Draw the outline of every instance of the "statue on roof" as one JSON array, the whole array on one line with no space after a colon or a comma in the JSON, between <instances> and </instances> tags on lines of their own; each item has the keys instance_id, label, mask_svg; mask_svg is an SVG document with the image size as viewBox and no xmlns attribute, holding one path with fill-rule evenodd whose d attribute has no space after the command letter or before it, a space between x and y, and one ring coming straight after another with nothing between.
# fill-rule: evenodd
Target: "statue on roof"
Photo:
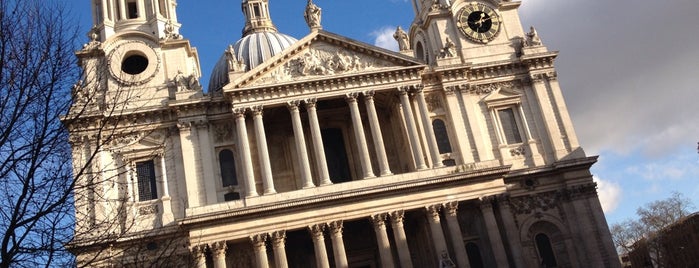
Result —
<instances>
[{"instance_id":1,"label":"statue on roof","mask_svg":"<svg viewBox=\"0 0 699 268\"><path fill-rule=\"evenodd\" d=\"M541 46L542 44L542 42L536 30L532 25L530 28L530 32L528 33L526 33L526 39L525 46Z\"/></svg>"},{"instance_id":2,"label":"statue on roof","mask_svg":"<svg viewBox=\"0 0 699 268\"><path fill-rule=\"evenodd\" d=\"M398 42L399 50L400 51L405 51L410 49L409 42L409 38L406 32L399 26L398 26L393 36L396 41Z\"/></svg>"},{"instance_id":3,"label":"statue on roof","mask_svg":"<svg viewBox=\"0 0 699 268\"><path fill-rule=\"evenodd\" d=\"M308 1L305 12L304 13L304 17L310 29L313 30L321 29L322 28L321 23L321 14L322 10L310 0L308 0Z\"/></svg>"}]
</instances>

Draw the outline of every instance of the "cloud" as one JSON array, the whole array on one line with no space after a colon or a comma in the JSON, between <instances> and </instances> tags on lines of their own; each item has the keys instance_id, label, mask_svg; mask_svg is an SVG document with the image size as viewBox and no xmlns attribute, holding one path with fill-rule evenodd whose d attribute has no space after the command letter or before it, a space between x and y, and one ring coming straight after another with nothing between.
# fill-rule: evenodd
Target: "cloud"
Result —
<instances>
[{"instance_id":1,"label":"cloud","mask_svg":"<svg viewBox=\"0 0 699 268\"><path fill-rule=\"evenodd\" d=\"M617 183L609 181L603 180L597 177L593 177L593 179L598 185L598 193L601 204L604 212L608 214L616 210L618 206L622 196L622 190L621 186Z\"/></svg>"},{"instance_id":2,"label":"cloud","mask_svg":"<svg viewBox=\"0 0 699 268\"><path fill-rule=\"evenodd\" d=\"M649 181L676 181L699 177L699 166L695 165L696 159L696 155L692 154L680 154L673 157L665 158L652 161L644 162L634 165L629 166L625 169L625 173L629 175L628 177L631 178L639 177Z\"/></svg>"},{"instance_id":3,"label":"cloud","mask_svg":"<svg viewBox=\"0 0 699 268\"><path fill-rule=\"evenodd\" d=\"M392 37L395 31L395 27L389 26L384 26L379 29L369 34L374 38L374 45L383 48L394 51L398 51L398 45L397 41Z\"/></svg>"}]
</instances>

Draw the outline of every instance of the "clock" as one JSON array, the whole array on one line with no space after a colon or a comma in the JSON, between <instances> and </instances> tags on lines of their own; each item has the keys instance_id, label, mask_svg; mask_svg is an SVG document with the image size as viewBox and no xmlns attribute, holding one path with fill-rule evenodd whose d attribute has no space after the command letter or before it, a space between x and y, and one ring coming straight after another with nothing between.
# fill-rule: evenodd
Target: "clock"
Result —
<instances>
[{"instance_id":1,"label":"clock","mask_svg":"<svg viewBox=\"0 0 699 268\"><path fill-rule=\"evenodd\" d=\"M477 42L486 43L492 40L496 37L500 30L501 22L499 15L490 7L481 3L470 3L459 11L457 18L457 24L462 33L472 40Z\"/></svg>"}]
</instances>

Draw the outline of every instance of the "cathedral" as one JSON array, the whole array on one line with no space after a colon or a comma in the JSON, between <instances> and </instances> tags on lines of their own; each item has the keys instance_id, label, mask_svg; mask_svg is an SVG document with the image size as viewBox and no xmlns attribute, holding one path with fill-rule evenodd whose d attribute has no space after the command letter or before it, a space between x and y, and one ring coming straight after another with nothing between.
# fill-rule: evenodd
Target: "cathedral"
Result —
<instances>
[{"instance_id":1,"label":"cathedral","mask_svg":"<svg viewBox=\"0 0 699 268\"><path fill-rule=\"evenodd\" d=\"M381 267L620 267L590 170L598 157L586 155L580 146L560 88L554 64L558 52L548 50L533 27L524 29L517 14L522 1L502 0L410 0L415 14L409 28L395 30L398 53L363 43L323 29L322 7L308 0L299 19L305 19L310 33L297 38L278 32L269 10L270 0L242 0L241 8L245 23L241 38L233 44L221 44L221 55L205 89L200 82L201 72L197 49L180 32L175 0L91 0L94 24L89 41L76 54L84 78L73 87L74 105L63 121L70 134L76 183L74 239L66 247L75 255L79 266L102 267L338 267L374 268Z\"/></svg>"}]
</instances>

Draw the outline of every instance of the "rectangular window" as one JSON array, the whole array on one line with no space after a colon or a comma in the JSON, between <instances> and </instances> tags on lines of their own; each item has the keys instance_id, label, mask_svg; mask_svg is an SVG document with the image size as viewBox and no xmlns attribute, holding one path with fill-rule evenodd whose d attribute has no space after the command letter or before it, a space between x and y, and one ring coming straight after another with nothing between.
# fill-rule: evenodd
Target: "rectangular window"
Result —
<instances>
[{"instance_id":1,"label":"rectangular window","mask_svg":"<svg viewBox=\"0 0 699 268\"><path fill-rule=\"evenodd\" d=\"M508 108L506 109L498 110L497 112L505 139L508 145L509 144L521 143L522 141L519 128L516 121L515 114L512 108Z\"/></svg>"},{"instance_id":2,"label":"rectangular window","mask_svg":"<svg viewBox=\"0 0 699 268\"><path fill-rule=\"evenodd\" d=\"M150 160L148 161L140 162L136 163L136 168L138 188L139 201L145 201L150 200L157 199L157 192L155 170L154 160Z\"/></svg>"},{"instance_id":3,"label":"rectangular window","mask_svg":"<svg viewBox=\"0 0 699 268\"><path fill-rule=\"evenodd\" d=\"M135 2L128 2L127 5L127 13L128 19L135 19L139 17L138 12L137 3Z\"/></svg>"}]
</instances>

